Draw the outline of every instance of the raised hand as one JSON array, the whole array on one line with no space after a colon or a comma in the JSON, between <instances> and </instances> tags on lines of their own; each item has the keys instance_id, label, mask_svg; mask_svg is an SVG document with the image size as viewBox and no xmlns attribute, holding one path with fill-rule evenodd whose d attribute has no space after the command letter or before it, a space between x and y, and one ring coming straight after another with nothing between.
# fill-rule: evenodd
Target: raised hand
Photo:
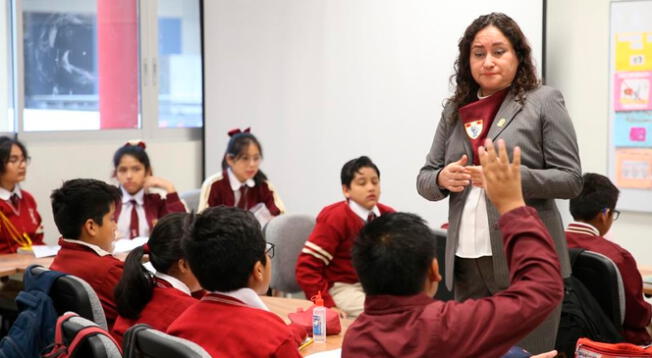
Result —
<instances>
[{"instance_id":1,"label":"raised hand","mask_svg":"<svg viewBox=\"0 0 652 358\"><path fill-rule=\"evenodd\" d=\"M479 147L478 152L483 171L486 194L501 215L511 210L525 205L522 193L520 167L521 157L520 147L515 147L513 153L513 162L510 164L504 140L501 139L497 141L498 149L498 153L490 139L486 139L484 147Z\"/></svg>"},{"instance_id":2,"label":"raised hand","mask_svg":"<svg viewBox=\"0 0 652 358\"><path fill-rule=\"evenodd\" d=\"M169 181L165 179L158 177L152 176L150 175L145 178L144 188L149 188L151 187L164 189L167 193L171 193L176 192L176 190L173 184Z\"/></svg>"}]
</instances>

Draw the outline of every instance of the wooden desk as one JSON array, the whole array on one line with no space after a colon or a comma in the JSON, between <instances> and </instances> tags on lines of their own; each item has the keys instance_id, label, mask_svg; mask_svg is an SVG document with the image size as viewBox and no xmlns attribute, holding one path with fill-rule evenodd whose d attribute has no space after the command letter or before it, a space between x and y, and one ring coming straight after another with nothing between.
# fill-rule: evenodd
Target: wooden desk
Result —
<instances>
[{"instance_id":1,"label":"wooden desk","mask_svg":"<svg viewBox=\"0 0 652 358\"><path fill-rule=\"evenodd\" d=\"M260 296L269 309L280 316L286 323L290 323L288 316L289 313L296 312L297 308L307 308L313 303L307 300L265 296ZM348 326L354 321L351 319L341 319L342 331L337 335L328 336L325 344L312 343L300 352L304 356L318 352L337 349L341 347L344 335Z\"/></svg>"},{"instance_id":2,"label":"wooden desk","mask_svg":"<svg viewBox=\"0 0 652 358\"><path fill-rule=\"evenodd\" d=\"M6 254L0 255L0 277L12 275L24 272L28 266L34 264L38 264L48 268L55 257L36 258L31 254Z\"/></svg>"},{"instance_id":3,"label":"wooden desk","mask_svg":"<svg viewBox=\"0 0 652 358\"><path fill-rule=\"evenodd\" d=\"M652 295L652 282L648 283L645 282L646 275L648 277L652 276L652 266L639 266L638 268L644 281L643 284L643 288L644 294L648 295Z\"/></svg>"}]
</instances>

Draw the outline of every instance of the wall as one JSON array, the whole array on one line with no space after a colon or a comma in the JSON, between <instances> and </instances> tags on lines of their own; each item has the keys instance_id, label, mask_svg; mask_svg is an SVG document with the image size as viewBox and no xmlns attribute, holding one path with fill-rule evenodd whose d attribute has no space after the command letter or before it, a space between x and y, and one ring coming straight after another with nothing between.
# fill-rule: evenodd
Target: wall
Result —
<instances>
[{"instance_id":1,"label":"wall","mask_svg":"<svg viewBox=\"0 0 652 358\"><path fill-rule=\"evenodd\" d=\"M576 129L583 171L607 175L608 154L609 46L609 0L548 0L547 27L546 72L548 84L561 90L564 95L568 109ZM624 212L615 224L607 236L632 252L639 264L652 265L652 244L649 240L651 229L652 213Z\"/></svg>"},{"instance_id":2,"label":"wall","mask_svg":"<svg viewBox=\"0 0 652 358\"><path fill-rule=\"evenodd\" d=\"M117 140L100 140L94 141L84 140L84 133L80 132L77 140L72 141L54 140L25 142L32 160L27 175L27 179L21 186L36 198L40 214L43 217L46 243L55 244L59 236L52 217L49 195L53 189L60 187L64 180L82 177L110 181L112 171L112 156L116 149L125 143L128 138ZM147 149L153 166L154 174L172 181L175 185L178 193L199 187L202 179L201 168L201 140L171 140L151 140L147 142Z\"/></svg>"}]
</instances>

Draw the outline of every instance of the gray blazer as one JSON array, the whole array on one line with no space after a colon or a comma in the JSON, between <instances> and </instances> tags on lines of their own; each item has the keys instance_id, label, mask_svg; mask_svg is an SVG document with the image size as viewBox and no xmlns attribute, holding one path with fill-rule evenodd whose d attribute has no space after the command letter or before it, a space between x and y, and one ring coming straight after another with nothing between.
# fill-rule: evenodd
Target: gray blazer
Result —
<instances>
[{"instance_id":1,"label":"gray blazer","mask_svg":"<svg viewBox=\"0 0 652 358\"><path fill-rule=\"evenodd\" d=\"M570 266L562 220L554 199L569 199L578 195L582 187L581 169L575 132L559 91L547 86L542 86L527 93L524 104L517 103L511 91L505 98L486 136L493 140L504 138L510 153L514 145L522 149L522 188L526 204L535 208L554 239L561 264L563 278L570 276ZM457 246L461 216L471 186L458 193L451 193L437 185L437 174L448 164L458 160L465 153L471 163L473 158L472 148L454 106L449 103L444 108L430 151L426 157L426 162L417 176L417 192L427 200L436 201L449 197L449 225L445 260L446 274L445 281L448 288L453 289L454 258ZM495 280L501 290L509 286L509 272L505 258L501 234L496 224L500 215L487 198L487 207Z\"/></svg>"}]
</instances>

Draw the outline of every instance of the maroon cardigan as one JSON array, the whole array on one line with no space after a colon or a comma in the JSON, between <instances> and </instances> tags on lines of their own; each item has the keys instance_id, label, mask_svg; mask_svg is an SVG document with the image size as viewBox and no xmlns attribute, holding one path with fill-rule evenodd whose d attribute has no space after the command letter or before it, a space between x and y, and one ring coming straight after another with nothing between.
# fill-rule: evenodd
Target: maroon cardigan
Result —
<instances>
[{"instance_id":1,"label":"maroon cardigan","mask_svg":"<svg viewBox=\"0 0 652 358\"><path fill-rule=\"evenodd\" d=\"M146 193L143 197L143 205L148 225L151 231L157 220L170 213L181 212L186 212L186 207L180 199L178 193L174 192L175 193L168 193L164 200L159 194L153 193ZM122 205L122 201L117 201L115 209L115 220L117 221L120 215Z\"/></svg>"}]
</instances>

